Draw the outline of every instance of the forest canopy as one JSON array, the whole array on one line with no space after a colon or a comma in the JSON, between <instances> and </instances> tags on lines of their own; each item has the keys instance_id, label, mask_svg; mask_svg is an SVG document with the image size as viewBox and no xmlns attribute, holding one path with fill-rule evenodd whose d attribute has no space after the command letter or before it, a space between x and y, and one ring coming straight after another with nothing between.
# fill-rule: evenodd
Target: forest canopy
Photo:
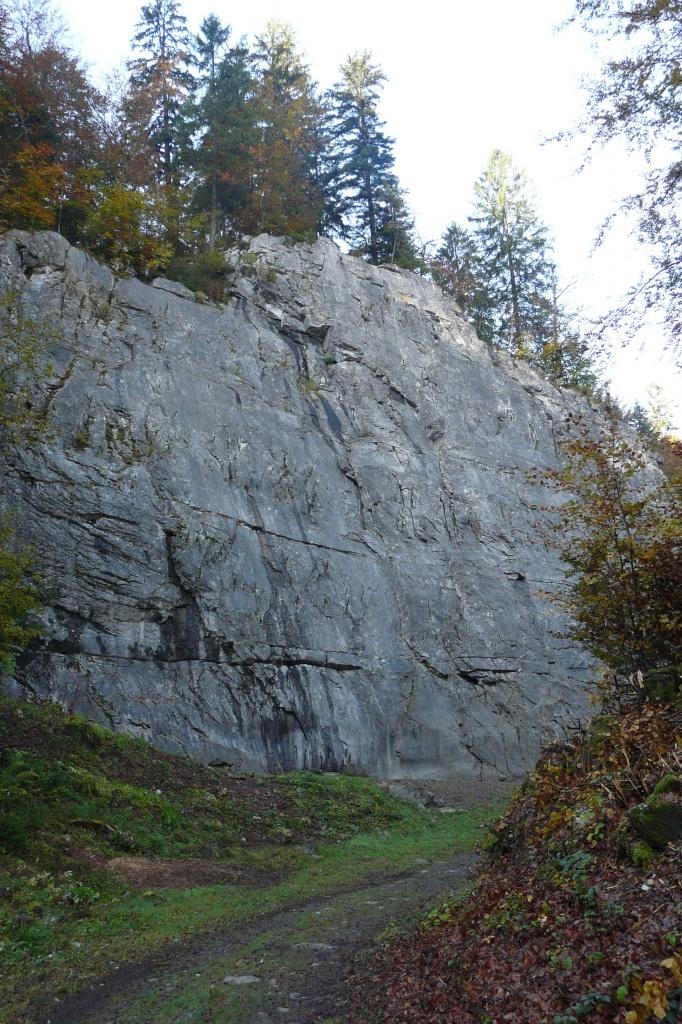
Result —
<instances>
[{"instance_id":1,"label":"forest canopy","mask_svg":"<svg viewBox=\"0 0 682 1024\"><path fill-rule=\"evenodd\" d=\"M251 40L236 38L230 25L212 12L192 32L180 0L154 0L141 6L124 71L100 88L73 46L52 0L0 1L0 228L53 229L107 261L116 272L150 277L162 271L217 302L222 298L225 269L221 253L244 237L266 232L299 240L331 236L351 253L376 264L387 263L428 275L451 294L481 338L533 363L557 383L593 394L598 390L593 349L566 297L551 238L526 175L509 154L495 148L472 189L471 214L466 223L451 222L439 241L422 242L396 169L395 143L380 112L386 75L372 53L363 50L347 55L330 89L319 85L290 25L272 20ZM651 161L645 187L625 205L638 213L641 238L654 252L653 275L632 295L627 308L664 308L672 337L679 333L678 141L680 117L679 2L640 2L627 9L615 0L576 0L573 20L586 30L626 44L592 83L583 128L597 145L622 135ZM604 320L604 327L624 325L621 311ZM662 140L671 159L662 164L658 158Z\"/></svg>"}]
</instances>

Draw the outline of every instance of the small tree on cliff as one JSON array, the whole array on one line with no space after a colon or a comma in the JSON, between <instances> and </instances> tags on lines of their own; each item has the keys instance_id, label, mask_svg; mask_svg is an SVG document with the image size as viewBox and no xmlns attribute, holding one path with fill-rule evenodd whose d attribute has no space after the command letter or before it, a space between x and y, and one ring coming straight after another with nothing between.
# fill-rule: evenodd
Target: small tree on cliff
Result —
<instances>
[{"instance_id":1,"label":"small tree on cliff","mask_svg":"<svg viewBox=\"0 0 682 1024\"><path fill-rule=\"evenodd\" d=\"M682 488L678 479L655 481L642 450L628 437L615 413L610 414L606 425L597 431L569 416L565 438L561 446L565 461L562 468L535 474L535 478L570 497L559 506L555 527L566 572L566 586L551 597L571 618L567 634L590 650L617 673L628 674L676 663L682 648L682 607L679 596L682 591Z\"/></svg>"},{"instance_id":2,"label":"small tree on cliff","mask_svg":"<svg viewBox=\"0 0 682 1024\"><path fill-rule=\"evenodd\" d=\"M6 455L13 449L38 441L45 432L46 420L42 406L36 402L32 382L45 369L41 367L45 332L37 325L23 320L11 311L11 298L6 297L0 310L0 454ZM17 542L12 513L0 502L0 673L11 670L16 656L29 640L36 636L35 614L40 606L39 581L32 552Z\"/></svg>"}]
</instances>

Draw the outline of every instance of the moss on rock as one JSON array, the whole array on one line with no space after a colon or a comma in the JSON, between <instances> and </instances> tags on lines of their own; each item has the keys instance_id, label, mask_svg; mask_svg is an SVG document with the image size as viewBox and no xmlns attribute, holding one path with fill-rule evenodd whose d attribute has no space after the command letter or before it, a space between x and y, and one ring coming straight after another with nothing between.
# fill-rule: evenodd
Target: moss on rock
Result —
<instances>
[{"instance_id":1,"label":"moss on rock","mask_svg":"<svg viewBox=\"0 0 682 1024\"><path fill-rule=\"evenodd\" d=\"M678 793L682 792L682 779L679 774L673 772L669 772L657 783L652 792L650 799L663 796L672 793Z\"/></svg>"},{"instance_id":2,"label":"moss on rock","mask_svg":"<svg viewBox=\"0 0 682 1024\"><path fill-rule=\"evenodd\" d=\"M682 803L675 802L660 796L652 794L645 803L632 807L628 813L628 818L632 826L641 837L655 849L663 849L669 842L676 842L682 839Z\"/></svg>"},{"instance_id":3,"label":"moss on rock","mask_svg":"<svg viewBox=\"0 0 682 1024\"><path fill-rule=\"evenodd\" d=\"M649 698L661 703L669 703L679 701L682 696L682 665L674 665L647 671L643 677L643 690Z\"/></svg>"},{"instance_id":4,"label":"moss on rock","mask_svg":"<svg viewBox=\"0 0 682 1024\"><path fill-rule=\"evenodd\" d=\"M649 870L654 856L654 852L651 846L643 840L638 840L632 846L630 852L630 856L633 864L639 869L645 872Z\"/></svg>"}]
</instances>

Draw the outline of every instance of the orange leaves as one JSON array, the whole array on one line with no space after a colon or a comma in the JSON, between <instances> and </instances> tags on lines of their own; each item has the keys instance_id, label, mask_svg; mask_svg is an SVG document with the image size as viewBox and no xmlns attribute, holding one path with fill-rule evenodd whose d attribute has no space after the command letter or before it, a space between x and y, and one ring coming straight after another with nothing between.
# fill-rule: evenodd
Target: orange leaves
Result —
<instances>
[{"instance_id":1,"label":"orange leaves","mask_svg":"<svg viewBox=\"0 0 682 1024\"><path fill-rule=\"evenodd\" d=\"M167 264L172 256L172 246L159 237L160 224L164 222L163 198L139 192L120 184L114 184L103 189L96 207L88 219L87 228L96 248L103 253L115 269L122 270L133 268L139 273L147 274Z\"/></svg>"},{"instance_id":2,"label":"orange leaves","mask_svg":"<svg viewBox=\"0 0 682 1024\"><path fill-rule=\"evenodd\" d=\"M41 228L55 227L57 207L64 193L67 177L65 170L56 160L53 148L45 144L24 144L9 157L4 177L0 182L0 221L8 224Z\"/></svg>"},{"instance_id":3,"label":"orange leaves","mask_svg":"<svg viewBox=\"0 0 682 1024\"><path fill-rule=\"evenodd\" d=\"M630 987L632 994L630 1002L632 1008L625 1012L625 1024L641 1024L652 1019L658 1021L665 1021L670 1004L670 997L676 989L682 987L682 955L678 954L664 960L660 964L669 974L668 978L643 980L635 975L630 981Z\"/></svg>"}]
</instances>

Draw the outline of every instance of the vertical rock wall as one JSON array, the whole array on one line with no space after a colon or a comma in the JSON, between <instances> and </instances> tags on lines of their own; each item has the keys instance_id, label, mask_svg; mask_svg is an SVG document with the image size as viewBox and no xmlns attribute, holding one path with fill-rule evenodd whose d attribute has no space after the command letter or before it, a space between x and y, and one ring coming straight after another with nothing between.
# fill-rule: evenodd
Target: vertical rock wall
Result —
<instances>
[{"instance_id":1,"label":"vertical rock wall","mask_svg":"<svg viewBox=\"0 0 682 1024\"><path fill-rule=\"evenodd\" d=\"M54 369L47 394L57 432L39 451L11 458L2 469L4 502L19 508L21 521L41 552L50 586L44 637L23 660L10 686L13 692L47 695L112 727L147 737L160 747L242 767L349 769L390 776L517 776L534 760L540 744L585 714L584 682L590 669L585 654L553 634L561 624L539 592L560 578L556 557L543 543L537 491L526 479L526 469L555 461L554 430L577 400L480 342L437 288L417 276L347 258L329 241L294 246L264 235L245 251L230 253L234 283L226 306L201 305L179 284L120 279L54 234L7 233L0 241L0 290L11 292L24 318L48 322Z\"/></svg>"}]
</instances>

